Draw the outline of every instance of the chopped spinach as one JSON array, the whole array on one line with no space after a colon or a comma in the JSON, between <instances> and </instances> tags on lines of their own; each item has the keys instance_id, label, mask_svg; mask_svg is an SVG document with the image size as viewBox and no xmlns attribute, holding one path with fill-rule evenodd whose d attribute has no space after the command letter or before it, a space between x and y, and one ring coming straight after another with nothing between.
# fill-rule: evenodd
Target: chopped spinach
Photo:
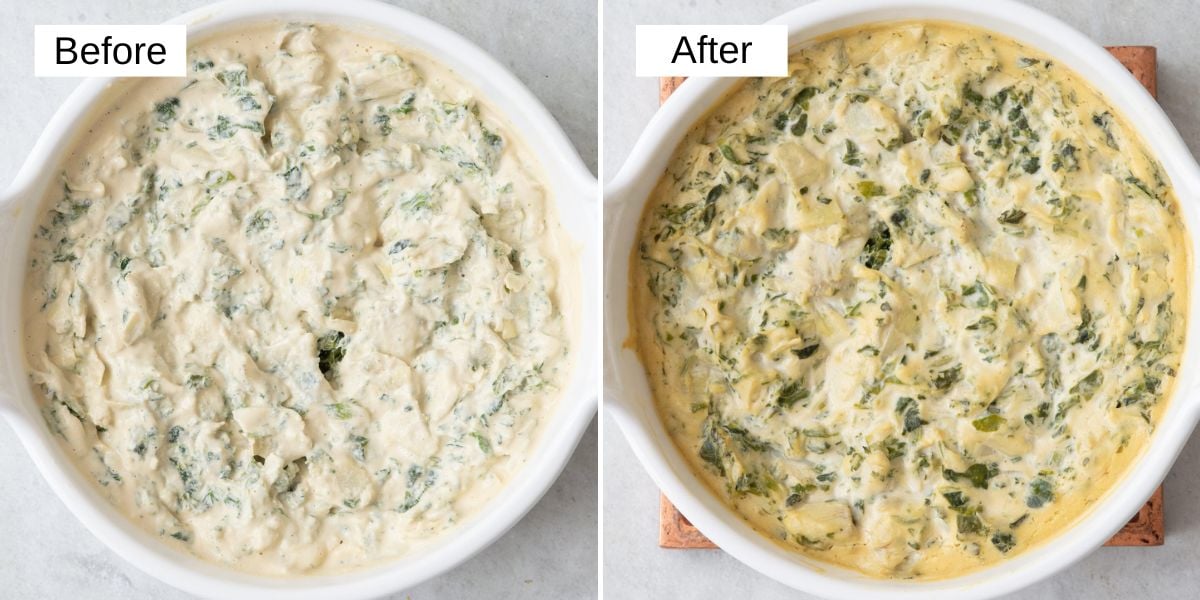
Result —
<instances>
[{"instance_id":1,"label":"chopped spinach","mask_svg":"<svg viewBox=\"0 0 1200 600\"><path fill-rule=\"evenodd\" d=\"M986 527L976 513L972 511L967 511L958 513L956 521L959 533L970 535L986 533Z\"/></svg>"},{"instance_id":2,"label":"chopped spinach","mask_svg":"<svg viewBox=\"0 0 1200 600\"><path fill-rule=\"evenodd\" d=\"M776 403L781 407L786 409L808 398L810 393L808 389L798 382L789 382L780 389L776 398Z\"/></svg>"},{"instance_id":3,"label":"chopped spinach","mask_svg":"<svg viewBox=\"0 0 1200 600\"><path fill-rule=\"evenodd\" d=\"M704 422L702 434L702 440L699 452L700 458L714 467L722 476L726 475L725 467L723 458L725 450L724 445L724 441L720 436L713 419L709 418Z\"/></svg>"},{"instance_id":4,"label":"chopped spinach","mask_svg":"<svg viewBox=\"0 0 1200 600\"><path fill-rule=\"evenodd\" d=\"M1000 426L1005 423L1005 419L1001 416L997 414L993 414L974 420L972 423L975 429L982 432L994 432L998 430Z\"/></svg>"},{"instance_id":5,"label":"chopped spinach","mask_svg":"<svg viewBox=\"0 0 1200 600\"><path fill-rule=\"evenodd\" d=\"M863 162L863 158L856 143L851 140L847 139L845 143L845 151L842 158L842 162L847 165L854 166L862 166Z\"/></svg>"},{"instance_id":6,"label":"chopped spinach","mask_svg":"<svg viewBox=\"0 0 1200 600\"><path fill-rule=\"evenodd\" d=\"M943 477L950 481L955 482L961 479L967 480L975 487L981 489L987 489L989 480L999 474L998 466L995 463L987 464L976 463L969 466L966 471L960 472L949 469L943 469Z\"/></svg>"},{"instance_id":7,"label":"chopped spinach","mask_svg":"<svg viewBox=\"0 0 1200 600\"><path fill-rule=\"evenodd\" d=\"M874 227L864 246L860 259L861 263L868 268L876 270L881 269L888 259L892 243L890 228L884 223L879 221Z\"/></svg>"},{"instance_id":8,"label":"chopped spinach","mask_svg":"<svg viewBox=\"0 0 1200 600\"><path fill-rule=\"evenodd\" d=\"M180 106L180 100L176 97L169 97L155 104L154 110L157 116L158 121L164 124L168 124L175 120L177 115L177 111Z\"/></svg>"},{"instance_id":9,"label":"chopped spinach","mask_svg":"<svg viewBox=\"0 0 1200 600\"><path fill-rule=\"evenodd\" d=\"M897 402L895 411L901 416L903 423L903 433L907 434L918 429L928 423L921 419L919 407L916 401L910 397L900 397Z\"/></svg>"},{"instance_id":10,"label":"chopped spinach","mask_svg":"<svg viewBox=\"0 0 1200 600\"><path fill-rule=\"evenodd\" d=\"M999 223L1015 225L1020 223L1026 217L1026 212L1016 208L1012 208L1003 212L998 219Z\"/></svg>"},{"instance_id":11,"label":"chopped spinach","mask_svg":"<svg viewBox=\"0 0 1200 600\"><path fill-rule=\"evenodd\" d=\"M932 383L937 390L944 391L948 390L961 380L961 366L957 365L939 372L934 377Z\"/></svg>"},{"instance_id":12,"label":"chopped spinach","mask_svg":"<svg viewBox=\"0 0 1200 600\"><path fill-rule=\"evenodd\" d=\"M477 432L471 432L471 436L475 439L480 450L485 454L492 454L492 447L488 438L481 433Z\"/></svg>"},{"instance_id":13,"label":"chopped spinach","mask_svg":"<svg viewBox=\"0 0 1200 600\"><path fill-rule=\"evenodd\" d=\"M1028 494L1026 498L1026 505L1031 508L1040 508L1050 503L1054 500L1053 484L1048 480L1044 478L1036 478L1030 484Z\"/></svg>"},{"instance_id":14,"label":"chopped spinach","mask_svg":"<svg viewBox=\"0 0 1200 600\"><path fill-rule=\"evenodd\" d=\"M881 196L886 194L886 190L874 181L867 180L858 182L856 188L859 194L865 198L871 198Z\"/></svg>"},{"instance_id":15,"label":"chopped spinach","mask_svg":"<svg viewBox=\"0 0 1200 600\"><path fill-rule=\"evenodd\" d=\"M700 227L699 232L702 233L708 230L711 226L716 215L716 204L718 200L725 191L725 186L718 184L710 189L705 199L704 210L700 219Z\"/></svg>"},{"instance_id":16,"label":"chopped spinach","mask_svg":"<svg viewBox=\"0 0 1200 600\"><path fill-rule=\"evenodd\" d=\"M943 496L946 500L949 506L953 509L960 509L968 505L968 497L961 491L952 491L943 493Z\"/></svg>"},{"instance_id":17,"label":"chopped spinach","mask_svg":"<svg viewBox=\"0 0 1200 600\"><path fill-rule=\"evenodd\" d=\"M317 341L318 362L320 370L328 381L332 378L338 365L345 357L346 347L349 341L342 331L332 331L320 337Z\"/></svg>"}]
</instances>

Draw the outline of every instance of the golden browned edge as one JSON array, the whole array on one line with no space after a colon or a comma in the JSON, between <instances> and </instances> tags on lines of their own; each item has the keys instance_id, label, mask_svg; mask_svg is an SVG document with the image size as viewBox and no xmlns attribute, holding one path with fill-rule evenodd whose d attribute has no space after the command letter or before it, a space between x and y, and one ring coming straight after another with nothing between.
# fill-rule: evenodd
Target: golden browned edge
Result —
<instances>
[{"instance_id":1,"label":"golden browned edge","mask_svg":"<svg viewBox=\"0 0 1200 600\"><path fill-rule=\"evenodd\" d=\"M1165 535L1162 486L1160 485L1147 502L1129 522L1104 545L1108 546L1163 546ZM693 525L670 501L666 496L660 493L660 511L659 546L663 548L682 549L714 549L719 548ZM1157 75L1156 46L1114 46L1105 48L1131 72L1153 97L1157 97ZM684 82L684 77L660 77L659 90L660 105Z\"/></svg>"}]
</instances>

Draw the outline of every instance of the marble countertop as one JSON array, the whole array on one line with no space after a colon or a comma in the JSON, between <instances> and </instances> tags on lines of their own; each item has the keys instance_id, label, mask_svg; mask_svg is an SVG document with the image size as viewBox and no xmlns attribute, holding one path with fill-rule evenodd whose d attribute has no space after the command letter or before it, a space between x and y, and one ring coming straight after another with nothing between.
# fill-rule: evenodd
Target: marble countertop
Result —
<instances>
[{"instance_id":1,"label":"marble countertop","mask_svg":"<svg viewBox=\"0 0 1200 600\"><path fill-rule=\"evenodd\" d=\"M598 549L594 524L597 519L597 427L594 421L559 480L525 518L496 543L452 572L395 596L406 599L468 598L575 599L596 597ZM159 582L113 554L78 523L48 487L9 427L0 425L0 459L5 475L0 481L0 580L6 582L1 597L15 599L61 598L166 600L191 597ZM533 2L522 5L464 0L392 0L399 5L450 27L491 53L525 83L561 123L590 169L597 170L597 127L596 4L591 0L554 1L550 9ZM8 185L49 118L78 81L71 79L37 79L32 76L33 24L157 23L207 2L200 0L160 0L153 2L86 0L57 0L53 2L0 2L0 18L6 37L0 44L0 81L0 106L5 114L6 154L0 160L0 185ZM572 31L570 36L544 36L545 31Z\"/></svg>"},{"instance_id":2,"label":"marble countertop","mask_svg":"<svg viewBox=\"0 0 1200 600\"><path fill-rule=\"evenodd\" d=\"M658 491L611 418L605 417L603 430L604 592L610 598L681 598L698 599L753 598L757 600L806 598L716 550L665 550L657 547ZM1039 599L1200 598L1200 512L1193 501L1200 496L1200 444L1194 441L1186 447L1165 483L1166 545L1152 548L1103 548L1056 576L1012 597ZM752 3L733 0L689 0L685 2L648 2L644 0L606 0L604 7L604 180L610 180L625 160L636 139L657 108L657 80L633 77L635 24L712 23L759 23L807 2L803 0L762 0ZM1200 4L1190 0L1038 0L1029 3L1057 16L1104 45L1147 44L1158 46L1160 101L1194 153L1200 150L1200 46L1196 41L1195 24L1200 18Z\"/></svg>"}]
</instances>

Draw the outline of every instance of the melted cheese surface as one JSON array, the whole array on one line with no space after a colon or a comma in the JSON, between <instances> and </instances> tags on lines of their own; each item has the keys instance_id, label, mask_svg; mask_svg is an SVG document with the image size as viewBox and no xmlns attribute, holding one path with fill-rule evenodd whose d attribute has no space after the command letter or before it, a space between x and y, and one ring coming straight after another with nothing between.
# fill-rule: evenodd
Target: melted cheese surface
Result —
<instances>
[{"instance_id":1,"label":"melted cheese surface","mask_svg":"<svg viewBox=\"0 0 1200 600\"><path fill-rule=\"evenodd\" d=\"M264 26L192 43L187 78L120 81L107 111L82 138L63 167L62 184L49 194L31 250L25 309L27 362L46 422L96 483L96 491L143 527L207 560L262 574L331 573L414 552L487 507L530 457L569 370L576 288L571 267L575 251L559 227L539 166L508 125L454 73L430 59L341 28L298 24Z\"/></svg>"},{"instance_id":2,"label":"melted cheese surface","mask_svg":"<svg viewBox=\"0 0 1200 600\"><path fill-rule=\"evenodd\" d=\"M798 50L790 59L790 77L747 80L686 135L647 204L633 256L632 298L636 340L663 420L676 444L714 491L763 534L804 554L881 578L935 578L957 575L1015 555L1070 524L1118 480L1149 438L1175 379L1185 334L1190 259L1176 198L1160 167L1132 129L1090 87L1048 57L995 34L950 24L898 23L839 33Z\"/></svg>"}]
</instances>

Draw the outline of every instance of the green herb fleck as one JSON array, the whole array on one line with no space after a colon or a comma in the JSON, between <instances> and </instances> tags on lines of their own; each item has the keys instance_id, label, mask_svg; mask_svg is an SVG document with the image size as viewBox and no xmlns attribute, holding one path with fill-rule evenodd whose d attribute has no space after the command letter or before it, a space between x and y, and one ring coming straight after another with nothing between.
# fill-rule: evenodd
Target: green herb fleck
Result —
<instances>
[{"instance_id":1,"label":"green herb fleck","mask_svg":"<svg viewBox=\"0 0 1200 600\"><path fill-rule=\"evenodd\" d=\"M207 375L201 374L194 374L189 376L186 382L187 387L194 390L206 388L211 385L211 380Z\"/></svg>"},{"instance_id":2,"label":"green herb fleck","mask_svg":"<svg viewBox=\"0 0 1200 600\"><path fill-rule=\"evenodd\" d=\"M937 373L933 379L932 383L937 390L944 391L948 390L961 380L961 366L957 365Z\"/></svg>"},{"instance_id":3,"label":"green herb fleck","mask_svg":"<svg viewBox=\"0 0 1200 600\"><path fill-rule=\"evenodd\" d=\"M1016 544L1014 536L1010 533L997 532L991 537L991 541L996 548L1002 553L1008 553Z\"/></svg>"},{"instance_id":4,"label":"green herb fleck","mask_svg":"<svg viewBox=\"0 0 1200 600\"><path fill-rule=\"evenodd\" d=\"M1053 485L1050 481L1044 478L1037 478L1031 482L1026 500L1027 506L1031 508L1040 508L1052 502L1054 499Z\"/></svg>"},{"instance_id":5,"label":"green herb fleck","mask_svg":"<svg viewBox=\"0 0 1200 600\"><path fill-rule=\"evenodd\" d=\"M789 382L780 389L777 396L776 401L779 406L786 409L791 407L797 403L801 402L809 397L810 393L808 389L798 382Z\"/></svg>"},{"instance_id":6,"label":"green herb fleck","mask_svg":"<svg viewBox=\"0 0 1200 600\"><path fill-rule=\"evenodd\" d=\"M989 480L999 474L998 467L994 464L983 464L977 463L969 466L965 472L959 472L949 469L943 469L943 477L950 481L955 482L961 479L965 479L971 483L974 487L981 489L987 489Z\"/></svg>"},{"instance_id":7,"label":"green herb fleck","mask_svg":"<svg viewBox=\"0 0 1200 600\"><path fill-rule=\"evenodd\" d=\"M155 105L154 110L157 116L158 121L166 125L176 119L177 114L177 110L180 106L180 100L176 97L168 97Z\"/></svg>"},{"instance_id":8,"label":"green herb fleck","mask_svg":"<svg viewBox=\"0 0 1200 600\"><path fill-rule=\"evenodd\" d=\"M271 211L267 209L260 209L253 214L247 223L246 230L247 234L261 232L270 227L274 221L274 217Z\"/></svg>"},{"instance_id":9,"label":"green herb fleck","mask_svg":"<svg viewBox=\"0 0 1200 600\"><path fill-rule=\"evenodd\" d=\"M219 115L215 125L207 130L207 135L210 140L228 139L232 137L236 134L237 126L224 115Z\"/></svg>"},{"instance_id":10,"label":"green herb fleck","mask_svg":"<svg viewBox=\"0 0 1200 600\"><path fill-rule=\"evenodd\" d=\"M815 87L809 86L800 90L793 99L793 105L797 105L806 111L808 108L808 101L816 95L820 91Z\"/></svg>"},{"instance_id":11,"label":"green herb fleck","mask_svg":"<svg viewBox=\"0 0 1200 600\"><path fill-rule=\"evenodd\" d=\"M892 241L889 228L885 223L880 222L875 225L864 247L859 261L868 268L878 270L885 264L889 257Z\"/></svg>"},{"instance_id":12,"label":"green herb fleck","mask_svg":"<svg viewBox=\"0 0 1200 600\"><path fill-rule=\"evenodd\" d=\"M847 139L845 143L845 152L842 159L842 163L852 166L861 166L863 163L863 159L856 144L851 140Z\"/></svg>"},{"instance_id":13,"label":"green herb fleck","mask_svg":"<svg viewBox=\"0 0 1200 600\"><path fill-rule=\"evenodd\" d=\"M329 404L325 406L331 415L340 420L347 420L351 418L353 414L349 407L344 403L338 402L340 403Z\"/></svg>"},{"instance_id":14,"label":"green herb fleck","mask_svg":"<svg viewBox=\"0 0 1200 600\"><path fill-rule=\"evenodd\" d=\"M865 198L871 198L881 196L886 194L886 190L874 181L866 180L857 183L857 190L859 194Z\"/></svg>"},{"instance_id":15,"label":"green herb fleck","mask_svg":"<svg viewBox=\"0 0 1200 600\"><path fill-rule=\"evenodd\" d=\"M235 179L235 177L233 173L227 170L210 170L206 172L204 181L206 188L210 189L210 190L221 186Z\"/></svg>"},{"instance_id":16,"label":"green herb fleck","mask_svg":"<svg viewBox=\"0 0 1200 600\"><path fill-rule=\"evenodd\" d=\"M700 227L699 232L703 233L710 228L716 215L716 204L718 200L725 191L725 186L719 184L710 189L706 197L705 202L704 210L700 218Z\"/></svg>"},{"instance_id":17,"label":"green herb fleck","mask_svg":"<svg viewBox=\"0 0 1200 600\"><path fill-rule=\"evenodd\" d=\"M1015 225L1020 223L1025 218L1027 213L1019 209L1012 208L1003 212L998 219L999 223Z\"/></svg>"},{"instance_id":18,"label":"green herb fleck","mask_svg":"<svg viewBox=\"0 0 1200 600\"><path fill-rule=\"evenodd\" d=\"M973 512L963 512L957 515L957 524L959 532L963 534L980 534L986 532L986 528L978 515Z\"/></svg>"},{"instance_id":19,"label":"green herb fleck","mask_svg":"<svg viewBox=\"0 0 1200 600\"><path fill-rule=\"evenodd\" d=\"M808 125L808 116L806 112L799 115L797 121L792 126L790 132L796 136L802 136L807 131Z\"/></svg>"},{"instance_id":20,"label":"green herb fleck","mask_svg":"<svg viewBox=\"0 0 1200 600\"><path fill-rule=\"evenodd\" d=\"M900 397L897 402L896 409L897 414L902 415L903 425L903 433L907 434L918 429L928 422L921 419L918 404L912 397Z\"/></svg>"},{"instance_id":21,"label":"green herb fleck","mask_svg":"<svg viewBox=\"0 0 1200 600\"><path fill-rule=\"evenodd\" d=\"M959 509L965 507L968 503L968 499L964 493L960 491L951 491L943 493L943 496L952 509Z\"/></svg>"},{"instance_id":22,"label":"green herb fleck","mask_svg":"<svg viewBox=\"0 0 1200 600\"><path fill-rule=\"evenodd\" d=\"M345 356L348 340L343 332L337 331L332 331L320 337L317 341L318 361L320 370L327 380L330 379L337 366Z\"/></svg>"},{"instance_id":23,"label":"green herb fleck","mask_svg":"<svg viewBox=\"0 0 1200 600\"><path fill-rule=\"evenodd\" d=\"M485 454L492 454L492 447L490 441L482 434L478 432L471 432L471 435L476 441L480 450Z\"/></svg>"},{"instance_id":24,"label":"green herb fleck","mask_svg":"<svg viewBox=\"0 0 1200 600\"><path fill-rule=\"evenodd\" d=\"M365 462L366 458L366 453L368 445L368 440L366 437L359 435L351 435L349 439L352 445L352 449L351 452L353 457L360 462Z\"/></svg>"},{"instance_id":25,"label":"green herb fleck","mask_svg":"<svg viewBox=\"0 0 1200 600\"><path fill-rule=\"evenodd\" d=\"M709 418L704 423L702 435L702 442L699 451L700 458L714 467L722 476L726 476L726 472L723 460L724 448L724 441L720 436L713 419Z\"/></svg>"},{"instance_id":26,"label":"green herb fleck","mask_svg":"<svg viewBox=\"0 0 1200 600\"><path fill-rule=\"evenodd\" d=\"M1001 416L997 414L993 414L974 420L972 423L975 429L982 432L994 432L998 430L1000 426L1005 423L1005 419Z\"/></svg>"}]
</instances>

